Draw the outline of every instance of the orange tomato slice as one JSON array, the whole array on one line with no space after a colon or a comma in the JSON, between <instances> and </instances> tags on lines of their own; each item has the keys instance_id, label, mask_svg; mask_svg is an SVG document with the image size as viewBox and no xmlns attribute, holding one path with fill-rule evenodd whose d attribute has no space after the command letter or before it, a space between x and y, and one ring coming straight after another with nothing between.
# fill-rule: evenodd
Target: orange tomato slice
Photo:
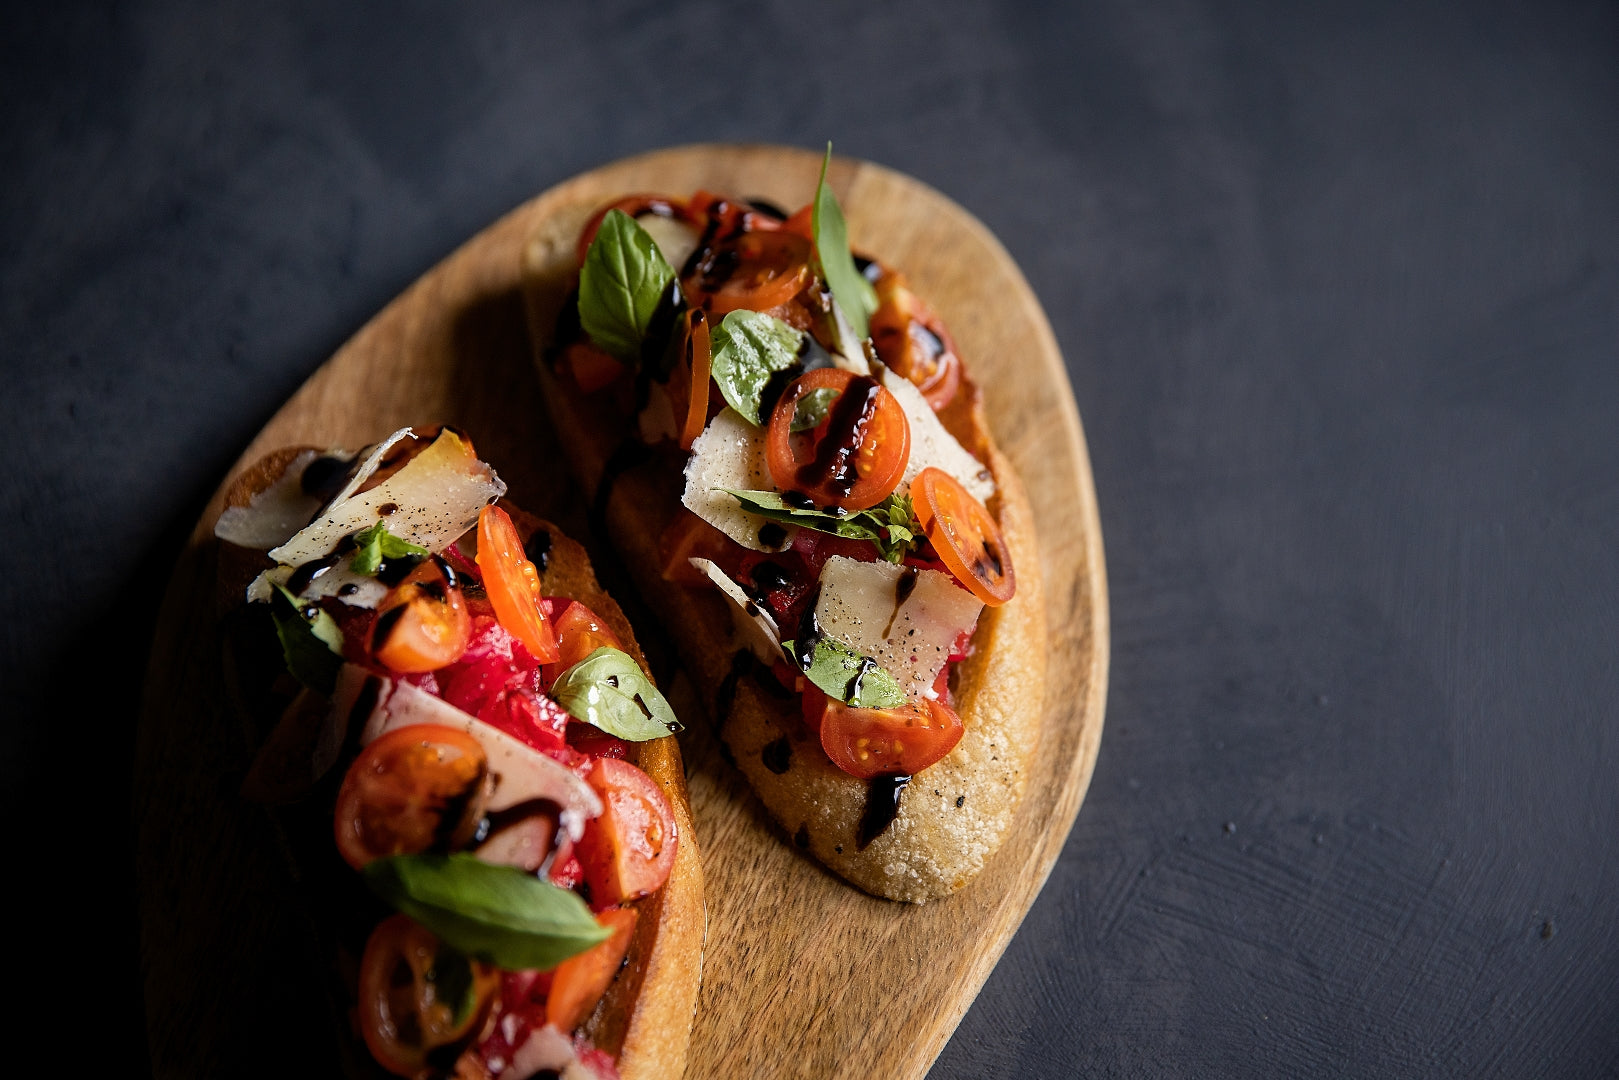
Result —
<instances>
[{"instance_id":1,"label":"orange tomato slice","mask_svg":"<svg viewBox=\"0 0 1619 1080\"><path fill-rule=\"evenodd\" d=\"M481 510L478 526L477 564L483 575L485 590L498 621L541 664L556 663L560 655L552 627L545 617L540 601L540 582L537 569L525 555L521 539L508 514L495 504Z\"/></svg>"}]
</instances>

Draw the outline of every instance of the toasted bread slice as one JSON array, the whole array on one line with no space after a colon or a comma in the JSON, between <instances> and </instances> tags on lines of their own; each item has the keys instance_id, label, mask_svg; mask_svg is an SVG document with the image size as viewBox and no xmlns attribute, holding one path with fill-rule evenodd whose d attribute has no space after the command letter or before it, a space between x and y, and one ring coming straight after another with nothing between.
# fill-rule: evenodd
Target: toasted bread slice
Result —
<instances>
[{"instance_id":1,"label":"toasted bread slice","mask_svg":"<svg viewBox=\"0 0 1619 1080\"><path fill-rule=\"evenodd\" d=\"M577 479L593 506L594 527L605 530L651 609L659 614L709 711L723 745L790 841L860 888L884 898L920 902L948 895L976 875L1009 831L1039 737L1045 683L1044 606L1031 509L1016 473L991 442L971 386L940 417L954 436L991 468L998 490L989 507L999 523L1017 566L1018 595L1003 607L985 609L974 636L975 654L961 665L953 693L966 733L948 757L913 777L888 825L883 810L894 811L893 793L837 770L803 722L797 696L785 694L768 674L756 678L750 654L734 642L727 602L714 590L672 584L660 574L659 539L681 510L684 454L670 447L652 450L635 440L632 421L610 390L587 395L548 362L547 351L574 272L574 240L581 222L557 213L524 246L523 278L530 329L549 412Z\"/></svg>"},{"instance_id":2,"label":"toasted bread slice","mask_svg":"<svg viewBox=\"0 0 1619 1080\"><path fill-rule=\"evenodd\" d=\"M681 756L674 736L636 743L634 762L662 789L673 811L680 838L674 865L662 889L634 903L640 914L624 965L582 1029L593 1045L614 1057L623 1080L675 1080L683 1075L700 980L705 922L701 861L690 811ZM579 600L604 620L629 654L652 676L633 630L620 607L600 586L584 548L550 523L502 501L526 545L537 531L549 534L549 555L541 572L543 594ZM262 553L221 542L219 556L219 597L222 610L240 608L247 583L270 562ZM271 485L307 447L295 447L273 452L242 471L226 494L225 506L247 506L255 494ZM344 1050L352 1074L378 1075L355 1034L355 1045ZM308 746L296 746L298 735L277 727L265 752L274 757L274 739L292 742L281 750L286 756L308 758ZM233 672L241 658L226 657L232 685L241 686ZM242 701L245 713L253 710L253 701ZM324 835L329 844L329 813ZM338 1007L352 1008L351 999Z\"/></svg>"}]
</instances>

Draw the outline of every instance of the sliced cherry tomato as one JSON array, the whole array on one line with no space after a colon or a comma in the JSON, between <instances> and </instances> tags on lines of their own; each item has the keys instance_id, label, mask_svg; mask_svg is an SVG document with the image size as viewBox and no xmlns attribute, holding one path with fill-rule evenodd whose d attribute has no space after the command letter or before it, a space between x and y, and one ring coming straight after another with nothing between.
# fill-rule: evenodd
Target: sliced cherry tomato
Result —
<instances>
[{"instance_id":1,"label":"sliced cherry tomato","mask_svg":"<svg viewBox=\"0 0 1619 1080\"><path fill-rule=\"evenodd\" d=\"M415 1077L426 1067L429 1054L469 1039L479 1030L501 980L497 970L442 945L433 934L404 915L394 915L376 927L367 942L359 969L359 1018L365 1043L379 1064L398 1076Z\"/></svg>"},{"instance_id":2,"label":"sliced cherry tomato","mask_svg":"<svg viewBox=\"0 0 1619 1080\"><path fill-rule=\"evenodd\" d=\"M879 279L876 288L879 304L870 324L872 341L884 363L917 386L935 411L944 408L955 395L960 385L962 366L954 341L942 321L922 299L909 290L901 274L890 272Z\"/></svg>"},{"instance_id":3,"label":"sliced cherry tomato","mask_svg":"<svg viewBox=\"0 0 1619 1080\"><path fill-rule=\"evenodd\" d=\"M796 296L810 278L811 245L800 235L778 230L744 232L728 243L718 247L700 263L692 283L693 290L704 307L717 316L739 309L764 311L777 307Z\"/></svg>"},{"instance_id":4,"label":"sliced cherry tomato","mask_svg":"<svg viewBox=\"0 0 1619 1080\"><path fill-rule=\"evenodd\" d=\"M706 316L701 309L693 309L687 315L688 330L686 340L686 348L690 361L690 392L688 406L679 444L683 450L689 450L706 425L710 390L712 354L710 334Z\"/></svg>"},{"instance_id":5,"label":"sliced cherry tomato","mask_svg":"<svg viewBox=\"0 0 1619 1080\"><path fill-rule=\"evenodd\" d=\"M376 660L393 671L412 674L430 672L454 663L465 652L472 635L472 621L453 570L439 559L426 559L384 597L372 630L370 647Z\"/></svg>"},{"instance_id":6,"label":"sliced cherry tomato","mask_svg":"<svg viewBox=\"0 0 1619 1080\"><path fill-rule=\"evenodd\" d=\"M667 798L646 773L630 763L610 758L598 759L587 779L605 803L602 815L588 822L577 850L591 894L592 903L598 910L649 894L663 885L673 865L678 843L676 825Z\"/></svg>"},{"instance_id":7,"label":"sliced cherry tomato","mask_svg":"<svg viewBox=\"0 0 1619 1080\"><path fill-rule=\"evenodd\" d=\"M570 1033L585 1020L606 991L619 970L629 947L637 920L637 913L634 909L618 907L599 912L595 917L601 925L611 931L611 936L588 950L563 961L555 970L546 1004L547 1021L564 1033Z\"/></svg>"},{"instance_id":8,"label":"sliced cherry tomato","mask_svg":"<svg viewBox=\"0 0 1619 1080\"><path fill-rule=\"evenodd\" d=\"M537 569L525 555L522 541L508 514L495 504L482 509L479 517L477 563L483 575L485 590L501 625L541 663L555 663L559 656L554 633L540 603L540 583Z\"/></svg>"},{"instance_id":9,"label":"sliced cherry tomato","mask_svg":"<svg viewBox=\"0 0 1619 1080\"><path fill-rule=\"evenodd\" d=\"M616 208L633 218L649 214L683 221L697 226L701 226L701 217L690 208L697 200L693 199L690 204L658 195L638 194L626 197L602 207L592 216L581 233L577 247L578 262L582 264L606 214Z\"/></svg>"},{"instance_id":10,"label":"sliced cherry tomato","mask_svg":"<svg viewBox=\"0 0 1619 1080\"><path fill-rule=\"evenodd\" d=\"M1016 589L1015 574L1009 550L997 524L986 508L949 474L934 466L922 470L914 479L910 489L915 515L931 545L958 581L988 606L999 606L1011 599Z\"/></svg>"},{"instance_id":11,"label":"sliced cherry tomato","mask_svg":"<svg viewBox=\"0 0 1619 1080\"><path fill-rule=\"evenodd\" d=\"M394 729L365 746L346 774L335 803L334 830L338 849L347 862L357 870L375 858L462 847L474 836L486 796L487 760L480 744L469 733L443 725L415 724Z\"/></svg>"},{"instance_id":12,"label":"sliced cherry tomato","mask_svg":"<svg viewBox=\"0 0 1619 1080\"><path fill-rule=\"evenodd\" d=\"M552 602L561 609L552 622L558 643L559 657L557 662L542 666L543 677L547 687L568 668L584 659L597 648L604 646L622 650L622 644L605 622L590 609L578 601L557 598Z\"/></svg>"},{"instance_id":13,"label":"sliced cherry tomato","mask_svg":"<svg viewBox=\"0 0 1619 1080\"><path fill-rule=\"evenodd\" d=\"M821 743L832 762L848 774L864 779L893 772L911 776L943 758L959 742L964 730L959 716L948 706L933 700L912 702L895 709L868 709L852 707L828 696L820 727Z\"/></svg>"},{"instance_id":14,"label":"sliced cherry tomato","mask_svg":"<svg viewBox=\"0 0 1619 1080\"><path fill-rule=\"evenodd\" d=\"M872 507L892 493L902 479L910 451L910 425L897 399L875 379L836 368L821 368L805 373L790 384L775 407L767 434L767 462L773 479L781 490L802 492L819 504L857 510ZM793 433L792 426L800 399L818 388L838 391L822 422L808 431Z\"/></svg>"}]
</instances>

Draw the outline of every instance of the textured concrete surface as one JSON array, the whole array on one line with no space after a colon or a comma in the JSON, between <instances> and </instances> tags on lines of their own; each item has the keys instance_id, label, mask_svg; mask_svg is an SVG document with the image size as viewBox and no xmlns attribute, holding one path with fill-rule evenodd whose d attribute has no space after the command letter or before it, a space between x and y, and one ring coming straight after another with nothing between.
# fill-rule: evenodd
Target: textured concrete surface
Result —
<instances>
[{"instance_id":1,"label":"textured concrete surface","mask_svg":"<svg viewBox=\"0 0 1619 1080\"><path fill-rule=\"evenodd\" d=\"M931 1075L1595 1077L1619 1072L1619 784L1619 663L1619 14L1611 4L1135 4L180 4L9 5L0 42L0 415L13 452L0 486L6 747L0 779L17 833L25 950L40 943L49 962L12 966L38 1021L66 1025L51 1047L142 1072L127 814L134 706L155 603L180 540L224 469L285 396L369 315L462 240L523 199L582 169L645 148L706 139L822 144L917 175L982 217L1018 259L1051 315L1085 419L1102 507L1113 609L1112 690L1100 764L1063 861ZM90 919L54 916L86 897Z\"/></svg>"}]
</instances>

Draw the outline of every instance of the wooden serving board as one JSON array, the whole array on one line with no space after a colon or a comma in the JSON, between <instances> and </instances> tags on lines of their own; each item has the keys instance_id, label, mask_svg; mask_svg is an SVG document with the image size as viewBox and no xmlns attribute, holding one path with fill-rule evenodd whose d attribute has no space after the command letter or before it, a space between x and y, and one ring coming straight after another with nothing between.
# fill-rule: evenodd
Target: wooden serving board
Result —
<instances>
[{"instance_id":1,"label":"wooden serving board","mask_svg":"<svg viewBox=\"0 0 1619 1080\"><path fill-rule=\"evenodd\" d=\"M875 899L845 884L797 851L772 825L737 773L723 762L683 678L672 679L671 698L689 724L682 742L706 879L707 941L687 1076L922 1076L955 1028L1049 874L1084 796L1100 742L1108 663L1108 620L1102 545L1093 485L1079 418L1047 319L1012 260L983 224L926 185L874 164L836 159L830 176L848 217L852 244L903 270L950 326L974 377L984 386L990 425L1025 481L1037 520L1050 637L1042 739L1013 832L981 876L947 899L919 907ZM157 1077L336 1071L335 1022L313 987L309 920L263 811L236 794L252 749L223 700L212 535L227 477L181 553L160 614L143 703L135 773L138 876L148 1031ZM306 382L248 446L231 475L268 451L289 444L358 447L402 425L451 422L469 432L520 504L585 539L585 517L544 419L519 286L521 245L547 217L641 190L682 194L703 188L800 206L813 195L819 156L771 146L691 146L656 152L601 167L539 195L474 237L383 309ZM637 614L597 537L589 539L604 581ZM656 667L667 655L649 618L636 623Z\"/></svg>"}]
</instances>

